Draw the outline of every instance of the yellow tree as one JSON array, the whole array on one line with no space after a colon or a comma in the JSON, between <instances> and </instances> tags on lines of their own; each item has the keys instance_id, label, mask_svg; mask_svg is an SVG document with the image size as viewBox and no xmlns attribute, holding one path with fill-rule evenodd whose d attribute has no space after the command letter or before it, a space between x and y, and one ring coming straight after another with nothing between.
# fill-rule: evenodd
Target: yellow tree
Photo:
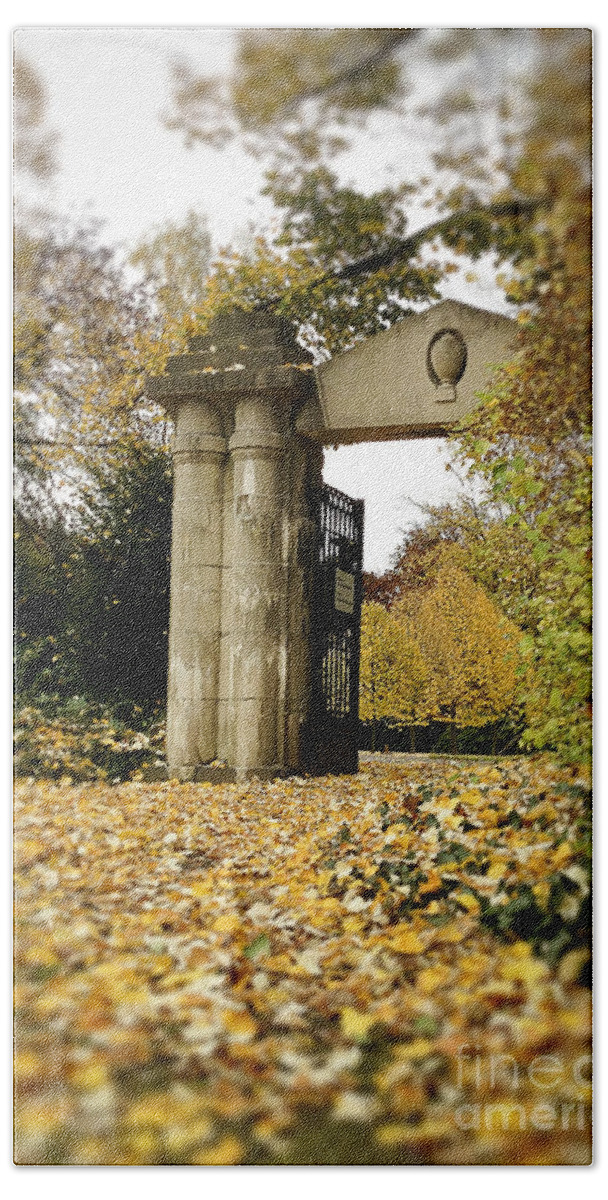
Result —
<instances>
[{"instance_id":1,"label":"yellow tree","mask_svg":"<svg viewBox=\"0 0 608 1200\"><path fill-rule=\"evenodd\" d=\"M591 38L589 30L542 30L548 62L529 87L530 121L524 145L512 173L513 186L526 193L551 196L551 207L532 229L530 257L519 265L518 278L511 282L511 294L523 305L517 355L500 372L482 403L456 435L463 460L485 475L493 502L508 496L513 507L508 526L518 539L527 541L538 575L527 603L529 632L520 646L528 669L522 694L526 716L523 744L535 749L550 748L568 761L587 761L591 748L591 622L592 612L591 503L591 322Z\"/></svg>"},{"instance_id":2,"label":"yellow tree","mask_svg":"<svg viewBox=\"0 0 608 1200\"><path fill-rule=\"evenodd\" d=\"M203 301L210 264L209 236L204 220L191 212L182 225L169 225L138 245L130 263L139 269L140 279L134 279L111 249L101 244L93 227L75 227L68 221L46 219L22 223L15 231L15 315L14 348L16 458L20 497L30 490L34 507L46 480L71 478L73 493L90 470L91 457L118 465L131 445L160 445L166 440L165 415L145 398L145 376L162 371L169 353L178 353L196 327L196 311Z\"/></svg>"},{"instance_id":3,"label":"yellow tree","mask_svg":"<svg viewBox=\"0 0 608 1200\"><path fill-rule=\"evenodd\" d=\"M417 644L404 624L400 624L382 605L372 602L363 604L361 628L360 701L360 718L372 724L372 750L375 746L378 723L383 719L392 725L412 726L426 722L427 705L426 700L427 672L423 656Z\"/></svg>"},{"instance_id":4,"label":"yellow tree","mask_svg":"<svg viewBox=\"0 0 608 1200\"><path fill-rule=\"evenodd\" d=\"M452 735L456 727L482 726L496 720L508 710L514 700L516 684L517 648L521 632L499 612L482 588L473 582L467 574L455 566L445 565L439 569L433 587L424 593L413 620L404 605L397 605L395 617L412 628L427 669L426 700L430 716L450 724Z\"/></svg>"},{"instance_id":5,"label":"yellow tree","mask_svg":"<svg viewBox=\"0 0 608 1200\"><path fill-rule=\"evenodd\" d=\"M128 261L142 272L143 281L151 296L155 313L160 319L163 341L171 352L185 342L186 335L198 331L197 318L199 309L205 297L212 257L211 240L206 220L191 209L182 222L166 222L137 244Z\"/></svg>"}]
</instances>

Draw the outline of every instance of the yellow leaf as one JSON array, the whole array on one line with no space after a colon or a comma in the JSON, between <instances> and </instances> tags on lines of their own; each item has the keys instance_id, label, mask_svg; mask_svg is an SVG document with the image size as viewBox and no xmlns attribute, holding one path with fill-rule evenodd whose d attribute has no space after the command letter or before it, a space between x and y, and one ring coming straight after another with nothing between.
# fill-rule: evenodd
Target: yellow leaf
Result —
<instances>
[{"instance_id":1,"label":"yellow leaf","mask_svg":"<svg viewBox=\"0 0 608 1200\"><path fill-rule=\"evenodd\" d=\"M218 917L211 927L218 932L232 933L240 929L242 923L240 918L237 914L231 913L225 913Z\"/></svg>"},{"instance_id":2,"label":"yellow leaf","mask_svg":"<svg viewBox=\"0 0 608 1200\"><path fill-rule=\"evenodd\" d=\"M256 1023L249 1013L245 1012L235 1012L232 1010L226 1010L223 1014L223 1021L226 1028L231 1035L240 1040L248 1040L256 1035L257 1029Z\"/></svg>"},{"instance_id":3,"label":"yellow leaf","mask_svg":"<svg viewBox=\"0 0 608 1200\"><path fill-rule=\"evenodd\" d=\"M345 932L355 934L360 932L364 927L364 922L360 916L352 915L344 919L343 924L343 928Z\"/></svg>"},{"instance_id":4,"label":"yellow leaf","mask_svg":"<svg viewBox=\"0 0 608 1200\"><path fill-rule=\"evenodd\" d=\"M478 815L486 827L493 828L497 825L500 817L499 810L488 807L479 810Z\"/></svg>"},{"instance_id":5,"label":"yellow leaf","mask_svg":"<svg viewBox=\"0 0 608 1200\"><path fill-rule=\"evenodd\" d=\"M445 966L440 965L423 969L419 974L416 981L416 988L426 993L431 993L444 984L450 977L451 973L449 968Z\"/></svg>"},{"instance_id":6,"label":"yellow leaf","mask_svg":"<svg viewBox=\"0 0 608 1200\"><path fill-rule=\"evenodd\" d=\"M128 1139L128 1145L136 1160L141 1160L153 1155L157 1146L157 1138L147 1130L140 1133L130 1135Z\"/></svg>"},{"instance_id":7,"label":"yellow leaf","mask_svg":"<svg viewBox=\"0 0 608 1200\"><path fill-rule=\"evenodd\" d=\"M479 900L469 892L457 892L452 894L452 898L457 901L457 903L468 911L474 913L479 912L480 906Z\"/></svg>"},{"instance_id":8,"label":"yellow leaf","mask_svg":"<svg viewBox=\"0 0 608 1200\"><path fill-rule=\"evenodd\" d=\"M458 943L464 939L465 933L463 929L454 922L440 928L433 932L432 943Z\"/></svg>"},{"instance_id":9,"label":"yellow leaf","mask_svg":"<svg viewBox=\"0 0 608 1200\"><path fill-rule=\"evenodd\" d=\"M549 974L549 967L543 962L536 959L525 959L521 958L505 963L501 966L501 974L504 979L511 980L528 984L535 984L547 978Z\"/></svg>"},{"instance_id":10,"label":"yellow leaf","mask_svg":"<svg viewBox=\"0 0 608 1200\"><path fill-rule=\"evenodd\" d=\"M15 1079L17 1083L22 1085L29 1080L33 1081L40 1076L43 1064L41 1058L36 1054L27 1050L16 1053L14 1061L14 1069Z\"/></svg>"},{"instance_id":11,"label":"yellow leaf","mask_svg":"<svg viewBox=\"0 0 608 1200\"><path fill-rule=\"evenodd\" d=\"M264 970L281 974L287 974L291 972L293 965L288 955L284 954L273 955L264 958Z\"/></svg>"},{"instance_id":12,"label":"yellow leaf","mask_svg":"<svg viewBox=\"0 0 608 1200\"><path fill-rule=\"evenodd\" d=\"M499 861L496 861L491 864L486 874L486 879L496 880L501 879L506 872L506 864Z\"/></svg>"},{"instance_id":13,"label":"yellow leaf","mask_svg":"<svg viewBox=\"0 0 608 1200\"><path fill-rule=\"evenodd\" d=\"M479 977L487 970L490 960L488 956L482 953L477 952L472 954L462 956L459 960L458 964L461 972L475 977Z\"/></svg>"},{"instance_id":14,"label":"yellow leaf","mask_svg":"<svg viewBox=\"0 0 608 1200\"><path fill-rule=\"evenodd\" d=\"M210 894L213 889L213 885L209 882L201 881L202 882L193 883L190 888L191 894L195 897L204 897Z\"/></svg>"},{"instance_id":15,"label":"yellow leaf","mask_svg":"<svg viewBox=\"0 0 608 1200\"><path fill-rule=\"evenodd\" d=\"M375 1131L375 1136L377 1140L381 1145L392 1146L411 1139L414 1128L411 1124L404 1124L392 1123L378 1127Z\"/></svg>"},{"instance_id":16,"label":"yellow leaf","mask_svg":"<svg viewBox=\"0 0 608 1200\"><path fill-rule=\"evenodd\" d=\"M435 869L431 869L428 875L426 882L422 883L419 888L419 894L423 895L429 892L438 891L442 885L442 881L440 875ZM427 909L428 912L431 909Z\"/></svg>"},{"instance_id":17,"label":"yellow leaf","mask_svg":"<svg viewBox=\"0 0 608 1200\"><path fill-rule=\"evenodd\" d=\"M433 1043L427 1039L419 1038L410 1043L405 1043L396 1045L393 1050L394 1056L401 1060L415 1059L422 1058L429 1054L433 1049Z\"/></svg>"},{"instance_id":18,"label":"yellow leaf","mask_svg":"<svg viewBox=\"0 0 608 1200\"><path fill-rule=\"evenodd\" d=\"M91 1061L91 1062L81 1066L71 1072L70 1077L72 1082L76 1087L86 1091L93 1091L106 1085L108 1081L108 1073L104 1063L97 1061Z\"/></svg>"},{"instance_id":19,"label":"yellow leaf","mask_svg":"<svg viewBox=\"0 0 608 1200\"><path fill-rule=\"evenodd\" d=\"M512 945L508 950L508 954L511 958L515 957L520 958L530 958L532 954L531 946L525 941L519 940Z\"/></svg>"},{"instance_id":20,"label":"yellow leaf","mask_svg":"<svg viewBox=\"0 0 608 1200\"><path fill-rule=\"evenodd\" d=\"M388 947L394 951L405 954L417 954L423 952L425 948L424 944L418 934L413 930L405 926L397 926L393 935L387 943Z\"/></svg>"},{"instance_id":21,"label":"yellow leaf","mask_svg":"<svg viewBox=\"0 0 608 1200\"><path fill-rule=\"evenodd\" d=\"M317 873L316 880L317 887L322 890L328 885L333 877L334 872L329 870L322 870ZM374 865L372 868L372 873L377 869Z\"/></svg>"},{"instance_id":22,"label":"yellow leaf","mask_svg":"<svg viewBox=\"0 0 608 1200\"><path fill-rule=\"evenodd\" d=\"M407 849L412 841L412 834L406 830L403 824L393 824L386 829L385 834L385 841L390 844L398 843L400 848Z\"/></svg>"},{"instance_id":23,"label":"yellow leaf","mask_svg":"<svg viewBox=\"0 0 608 1200\"><path fill-rule=\"evenodd\" d=\"M360 1041L364 1040L370 1028L375 1024L376 1020L375 1016L358 1012L358 1011L350 1007L345 1007L340 1010L341 1022L341 1030L344 1036L350 1040L355 1041Z\"/></svg>"},{"instance_id":24,"label":"yellow leaf","mask_svg":"<svg viewBox=\"0 0 608 1200\"><path fill-rule=\"evenodd\" d=\"M205 1151L201 1151L191 1157L191 1163L198 1165L233 1165L241 1162L244 1152L242 1144L234 1136L227 1136L214 1146Z\"/></svg>"},{"instance_id":25,"label":"yellow leaf","mask_svg":"<svg viewBox=\"0 0 608 1200\"><path fill-rule=\"evenodd\" d=\"M173 963L172 955L166 954L157 954L154 958L150 973L155 976L160 975L164 975L171 970Z\"/></svg>"},{"instance_id":26,"label":"yellow leaf","mask_svg":"<svg viewBox=\"0 0 608 1200\"><path fill-rule=\"evenodd\" d=\"M537 899L544 904L548 899L550 892L550 884L546 881L541 881L533 886L532 890Z\"/></svg>"},{"instance_id":27,"label":"yellow leaf","mask_svg":"<svg viewBox=\"0 0 608 1200\"><path fill-rule=\"evenodd\" d=\"M574 950L565 955L560 962L558 970L558 976L561 983L565 985L571 984L576 982L583 967L589 959L589 951L585 948L577 950Z\"/></svg>"},{"instance_id":28,"label":"yellow leaf","mask_svg":"<svg viewBox=\"0 0 608 1200\"><path fill-rule=\"evenodd\" d=\"M156 1126L162 1126L168 1118L168 1096L164 1093L158 1092L149 1094L131 1106L127 1115L127 1123L134 1127L151 1125Z\"/></svg>"},{"instance_id":29,"label":"yellow leaf","mask_svg":"<svg viewBox=\"0 0 608 1200\"><path fill-rule=\"evenodd\" d=\"M561 865L572 856L572 849L570 845L567 841L563 841L553 853L553 861L554 865Z\"/></svg>"}]
</instances>

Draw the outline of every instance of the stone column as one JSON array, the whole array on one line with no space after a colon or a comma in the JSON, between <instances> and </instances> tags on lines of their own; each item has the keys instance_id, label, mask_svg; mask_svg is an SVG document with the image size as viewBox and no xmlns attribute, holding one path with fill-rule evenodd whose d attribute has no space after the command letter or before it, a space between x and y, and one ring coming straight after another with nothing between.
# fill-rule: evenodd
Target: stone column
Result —
<instances>
[{"instance_id":1,"label":"stone column","mask_svg":"<svg viewBox=\"0 0 608 1200\"><path fill-rule=\"evenodd\" d=\"M294 772L302 769L303 756L302 735L309 717L311 678L310 674L311 638L310 609L314 562L317 544L316 503L322 480L323 451L321 447L303 437L294 436L291 442L289 543L288 562L288 651L285 738L285 765Z\"/></svg>"},{"instance_id":2,"label":"stone column","mask_svg":"<svg viewBox=\"0 0 608 1200\"><path fill-rule=\"evenodd\" d=\"M296 343L291 325L264 310L249 313L238 311L218 315L205 335L191 337L186 353L168 360L165 374L147 381L147 394L169 410L176 419L167 753L169 772L197 780L272 775L298 767L298 724L306 707L307 614L295 611L306 602L294 549L306 520L307 451L294 423L304 406L317 398L310 356Z\"/></svg>"},{"instance_id":3,"label":"stone column","mask_svg":"<svg viewBox=\"0 0 608 1200\"><path fill-rule=\"evenodd\" d=\"M233 467L233 505L234 539L230 589L232 624L230 647L230 675L232 687L232 754L237 776L253 772L272 775L283 767L283 721L286 673L286 631L285 610L287 577L284 557L285 491L285 440L280 411L267 399L242 398L238 401L235 411L235 427L229 445Z\"/></svg>"},{"instance_id":4,"label":"stone column","mask_svg":"<svg viewBox=\"0 0 608 1200\"><path fill-rule=\"evenodd\" d=\"M217 751L217 709L219 664L223 479L226 445L218 415L210 403L203 400L184 401L177 407L174 446L174 486L172 544L167 732L167 756L169 772L185 779L194 777L196 766L215 760Z\"/></svg>"}]
</instances>

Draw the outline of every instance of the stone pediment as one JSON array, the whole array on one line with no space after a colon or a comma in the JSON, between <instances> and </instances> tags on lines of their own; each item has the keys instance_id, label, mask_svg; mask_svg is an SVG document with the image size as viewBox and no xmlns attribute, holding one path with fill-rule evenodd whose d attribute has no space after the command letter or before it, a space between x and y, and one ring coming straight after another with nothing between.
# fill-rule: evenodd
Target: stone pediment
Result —
<instances>
[{"instance_id":1,"label":"stone pediment","mask_svg":"<svg viewBox=\"0 0 608 1200\"><path fill-rule=\"evenodd\" d=\"M445 300L420 313L407 315L400 322L319 366L315 372L319 399L306 405L297 422L299 431L326 444L442 435L475 406L478 393L487 387L494 367L510 357L517 324L510 318L452 300Z\"/></svg>"}]
</instances>

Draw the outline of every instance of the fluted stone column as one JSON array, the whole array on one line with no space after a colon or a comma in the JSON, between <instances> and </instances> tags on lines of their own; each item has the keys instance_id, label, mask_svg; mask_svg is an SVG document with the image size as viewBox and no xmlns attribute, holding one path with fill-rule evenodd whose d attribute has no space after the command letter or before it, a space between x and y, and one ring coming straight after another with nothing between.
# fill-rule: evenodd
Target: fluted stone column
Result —
<instances>
[{"instance_id":1,"label":"fluted stone column","mask_svg":"<svg viewBox=\"0 0 608 1200\"><path fill-rule=\"evenodd\" d=\"M307 709L308 668L307 569L302 557L310 543L310 460L315 460L314 478L318 477L319 448L306 449L306 440L296 432L296 416L317 394L309 355L296 343L291 326L270 313L237 311L216 317L207 334L191 338L187 353L168 360L166 374L148 381L147 392L174 415L176 419L167 752L169 772L193 779L243 778L251 775L270 776L299 768L299 729Z\"/></svg>"},{"instance_id":2,"label":"fluted stone column","mask_svg":"<svg viewBox=\"0 0 608 1200\"><path fill-rule=\"evenodd\" d=\"M281 717L284 704L286 653L285 603L287 578L283 550L285 482L284 468L285 442L279 413L265 400L245 398L236 404L234 432L229 442L233 468L234 555L231 576L232 631L230 672L232 685L233 759L238 775L257 769L273 775L283 766L283 734Z\"/></svg>"},{"instance_id":3,"label":"fluted stone column","mask_svg":"<svg viewBox=\"0 0 608 1200\"><path fill-rule=\"evenodd\" d=\"M167 732L167 758L170 772L184 778L192 777L197 766L214 760L217 752L217 706L221 608L223 473L227 447L218 414L209 402L197 400L181 403L177 409L174 445L174 491L173 508Z\"/></svg>"},{"instance_id":4,"label":"fluted stone column","mask_svg":"<svg viewBox=\"0 0 608 1200\"><path fill-rule=\"evenodd\" d=\"M228 453L224 475L223 531L223 558L221 612L220 669L218 703L218 759L227 764L232 764L234 760L233 668L232 647L234 616L232 597L232 570L234 559L235 531L234 496L234 465L233 456Z\"/></svg>"},{"instance_id":5,"label":"fluted stone column","mask_svg":"<svg viewBox=\"0 0 608 1200\"><path fill-rule=\"evenodd\" d=\"M287 676L285 738L285 762L288 769L295 771L302 770L304 749L301 740L310 715L311 669L311 636L310 611L314 561L317 545L317 522L315 518L318 496L322 481L323 452L321 446L298 436L291 438L291 457L289 465L290 495L287 598Z\"/></svg>"}]
</instances>

